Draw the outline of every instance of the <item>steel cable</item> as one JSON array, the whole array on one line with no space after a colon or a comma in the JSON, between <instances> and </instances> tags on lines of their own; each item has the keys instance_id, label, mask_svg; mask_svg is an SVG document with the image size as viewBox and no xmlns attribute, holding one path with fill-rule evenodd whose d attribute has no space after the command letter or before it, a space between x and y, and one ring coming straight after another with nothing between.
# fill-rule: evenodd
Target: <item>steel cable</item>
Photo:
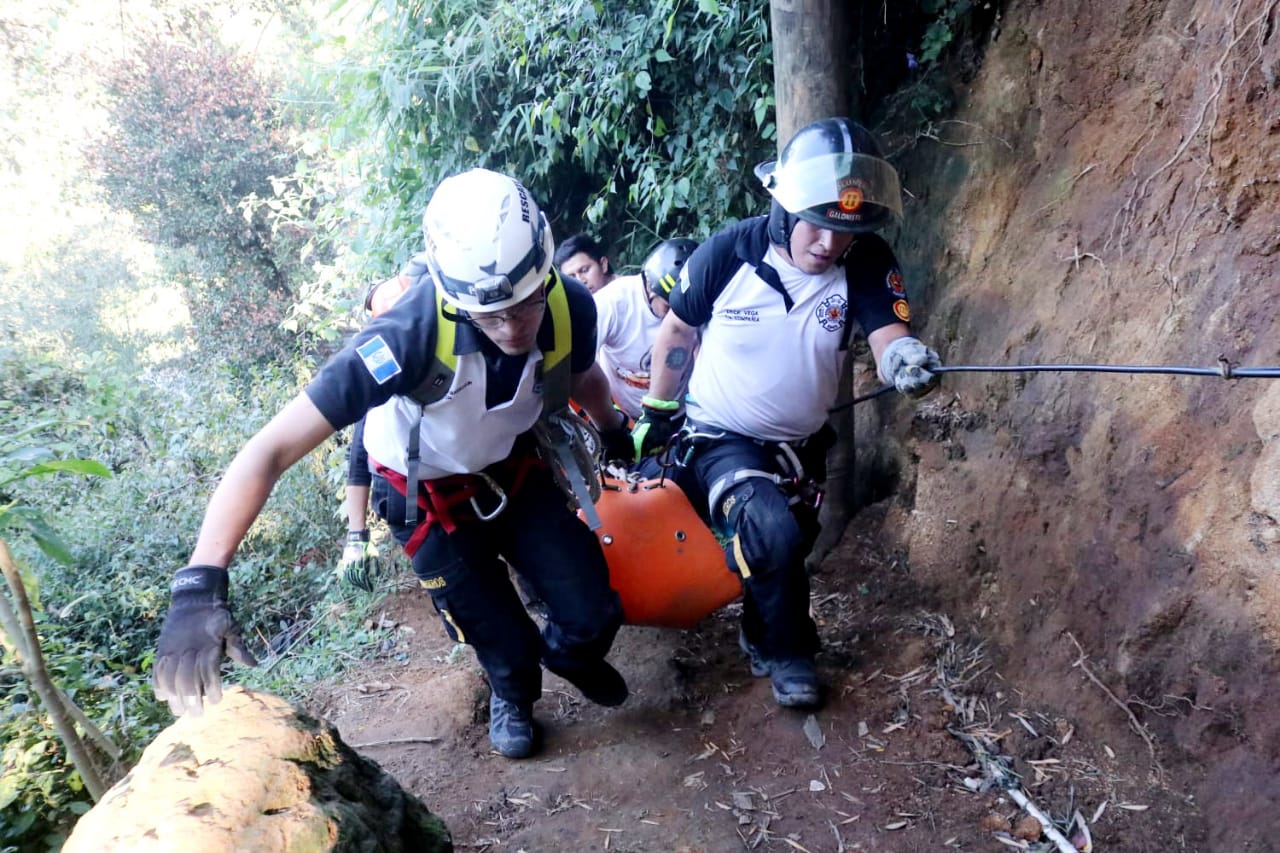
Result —
<instances>
[{"instance_id":1,"label":"steel cable","mask_svg":"<svg viewBox=\"0 0 1280 853\"><path fill-rule=\"evenodd\" d=\"M940 374L953 373L1019 373L1042 372L1070 372L1185 375L1218 377L1224 379L1259 378L1280 378L1280 367L1263 367L1245 368L1235 367L1225 360L1220 360L1218 367L1142 365L1064 364L1018 365L950 365L933 368L932 372ZM884 385L874 391L856 397L851 401L832 408L831 412L838 411L880 396L895 389L893 385Z\"/></svg>"}]
</instances>

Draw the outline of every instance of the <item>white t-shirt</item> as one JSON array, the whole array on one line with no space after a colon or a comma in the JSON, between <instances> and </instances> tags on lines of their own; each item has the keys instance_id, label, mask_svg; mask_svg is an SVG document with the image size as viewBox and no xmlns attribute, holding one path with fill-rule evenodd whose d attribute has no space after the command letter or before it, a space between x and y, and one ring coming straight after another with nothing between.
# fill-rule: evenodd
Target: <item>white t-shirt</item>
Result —
<instances>
[{"instance_id":1,"label":"white t-shirt","mask_svg":"<svg viewBox=\"0 0 1280 853\"><path fill-rule=\"evenodd\" d=\"M369 457L387 467L403 474L408 472L407 449L410 431L417 426L420 431L420 460L418 476L425 480L478 471L509 456L517 436L532 427L543 412L539 365L543 355L536 350L528 355L514 398L491 409L486 406L487 375L483 356L477 353L460 356L450 390L441 400L425 407L419 427L419 405L404 396L396 396L367 413L364 440Z\"/></svg>"},{"instance_id":2,"label":"white t-shirt","mask_svg":"<svg viewBox=\"0 0 1280 853\"><path fill-rule=\"evenodd\" d=\"M641 414L641 398L649 393L652 349L661 321L650 309L645 288L640 276L620 277L594 294L597 310L597 360L608 379L614 402L633 419Z\"/></svg>"},{"instance_id":3,"label":"white t-shirt","mask_svg":"<svg viewBox=\"0 0 1280 853\"><path fill-rule=\"evenodd\" d=\"M686 402L692 419L766 441L796 441L820 430L835 400L851 323L856 321L866 335L891 323L907 323L910 313L900 268L890 246L876 234L856 233L845 254L844 264L819 275L808 275L795 267L770 244L767 216L748 218L717 233L700 245L681 270L680 286L671 292L671 311L685 323L702 329L701 347L694 362ZM760 275L777 276L775 289Z\"/></svg>"},{"instance_id":4,"label":"white t-shirt","mask_svg":"<svg viewBox=\"0 0 1280 853\"><path fill-rule=\"evenodd\" d=\"M770 246L763 260L776 271L795 305L787 312L782 296L760 278L752 265L743 264L715 300L711 319L703 329L701 346L688 387L688 413L693 420L764 440L794 442L820 430L836 397L844 353L841 349L845 325L849 320L845 270L837 266L818 276L802 272Z\"/></svg>"}]
</instances>

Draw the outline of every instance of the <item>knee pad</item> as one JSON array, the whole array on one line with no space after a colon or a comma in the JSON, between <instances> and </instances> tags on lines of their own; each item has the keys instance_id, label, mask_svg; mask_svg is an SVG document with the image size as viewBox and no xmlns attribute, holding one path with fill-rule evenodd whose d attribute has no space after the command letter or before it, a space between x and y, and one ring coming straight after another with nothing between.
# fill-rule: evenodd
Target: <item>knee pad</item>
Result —
<instances>
[{"instance_id":1,"label":"knee pad","mask_svg":"<svg viewBox=\"0 0 1280 853\"><path fill-rule=\"evenodd\" d=\"M789 509L786 498L772 483L748 481L731 490L721 501L720 510L733 532L733 537L726 547L726 559L729 567L745 579L782 571L794 560L803 542L803 535L799 525Z\"/></svg>"}]
</instances>

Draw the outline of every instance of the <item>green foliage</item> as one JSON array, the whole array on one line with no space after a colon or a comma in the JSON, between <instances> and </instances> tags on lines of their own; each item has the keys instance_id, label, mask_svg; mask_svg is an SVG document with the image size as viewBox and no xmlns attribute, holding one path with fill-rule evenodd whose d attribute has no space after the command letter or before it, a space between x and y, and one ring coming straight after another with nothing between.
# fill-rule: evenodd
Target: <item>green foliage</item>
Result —
<instances>
[{"instance_id":1,"label":"green foliage","mask_svg":"<svg viewBox=\"0 0 1280 853\"><path fill-rule=\"evenodd\" d=\"M919 63L926 68L937 64L944 51L957 35L958 22L969 13L973 5L972 0L923 0L920 4L922 12L930 18L920 42Z\"/></svg>"},{"instance_id":2,"label":"green foliage","mask_svg":"<svg viewBox=\"0 0 1280 853\"><path fill-rule=\"evenodd\" d=\"M131 213L148 238L169 250L165 260L169 279L184 295L197 331L205 345L237 363L278 359L290 351L292 340L278 330L299 275L298 251L309 235L297 220L290 228L277 227L268 217L270 209L261 199L272 199L294 168L290 128L271 96L272 82L258 78L248 59L222 46L206 20L196 16L183 39L167 33L143 37L128 57L111 68L107 78L110 124L104 135L88 146L87 154L112 205Z\"/></svg>"},{"instance_id":3,"label":"green foliage","mask_svg":"<svg viewBox=\"0 0 1280 853\"><path fill-rule=\"evenodd\" d=\"M22 432L7 441L0 441L0 533L14 529L29 535L46 555L68 566L73 562L69 551L41 513L30 507L20 505L16 500L3 502L6 487L26 479L60 473L103 476L110 476L110 471L99 463L91 460L57 460L49 448L14 443L23 436ZM38 426L24 432L35 431Z\"/></svg>"},{"instance_id":4,"label":"green foliage","mask_svg":"<svg viewBox=\"0 0 1280 853\"><path fill-rule=\"evenodd\" d=\"M968 79L976 69L981 42L999 13L999 2L976 3L971 0L915 0L894 8L892 16L886 17L880 41L890 46L895 63L905 54L907 74L893 75L876 110L885 124L915 128L928 126L954 109L958 85Z\"/></svg>"},{"instance_id":5,"label":"green foliage","mask_svg":"<svg viewBox=\"0 0 1280 853\"><path fill-rule=\"evenodd\" d=\"M141 87L172 79L193 87L164 89L171 102L128 95L114 106L133 111L131 130L154 148L127 152L137 161L110 163L139 190L132 218L157 240L166 227L172 240L156 249L136 243L127 216L105 211L78 157L83 123L97 118L84 58L74 53L69 35L87 36L93 60L114 60L120 43L150 50L151 41L105 33L74 0L36 0L0 14L0 71L13 85L0 88L0 153L5 175L6 207L0 218L16 239L0 260L0 534L9 538L28 589L45 655L55 681L126 753L108 775L118 779L171 715L153 696L148 676L173 570L186 563L208 495L235 452L300 386L309 369L291 354L303 344L274 325L293 297L267 285L282 279L292 289L303 274L300 251L312 208L329 190L280 202L294 161L284 113L265 85L235 77L249 67L193 37L205 20L183 0L162 3L175 37L174 56L200 57L169 67L148 67L145 52L131 57ZM269 661L268 647L291 649L285 660L258 677L295 699L300 685L378 651L361 619L374 598L347 601L329 579L341 544L325 451L286 474L232 567L233 603L255 652ZM9 649L0 648L0 850L53 850L90 800L39 705L31 696ZM106 10L109 25L135 23L133 6ZM184 340L182 301L194 306L197 334ZM248 108L218 112L210 104L244 94ZM267 245L280 278L252 250ZM344 651L337 656L310 648L320 640ZM171 182L150 180L164 168L174 169ZM314 613L336 616L316 625Z\"/></svg>"},{"instance_id":6,"label":"green foliage","mask_svg":"<svg viewBox=\"0 0 1280 853\"><path fill-rule=\"evenodd\" d=\"M292 368L261 372L249 393L229 378L224 366L191 360L132 374L124 364L87 360L79 367L46 355L0 347L0 437L0 480L5 502L56 522L60 550L43 549L26 537L12 543L36 605L39 630L55 679L126 752L126 765L170 718L167 707L154 701L148 680L156 637L168 604L167 580L187 559L200 514L217 479L237 450L297 389L299 380ZM287 647L319 613L328 613L343 597L330 583L341 527L334 519L325 453L294 467L281 481L232 568L234 606L255 653L269 660L268 647ZM7 760L0 793L12 799L0 824L0 843L34 849L47 834L57 835L87 796L21 679L12 676L13 660L0 661L0 744ZM299 648L294 657L308 665L302 670L276 666L271 684L288 695L302 682L331 673L349 660ZM322 639L344 649L371 653L356 613L352 624L339 621L303 635L307 643ZM112 471L110 478L72 479L72 473ZM78 457L97 457L103 467L70 461Z\"/></svg>"},{"instance_id":7,"label":"green foliage","mask_svg":"<svg viewBox=\"0 0 1280 853\"><path fill-rule=\"evenodd\" d=\"M579 0L549 4L533 0L382 3L366 22L367 36L324 81L338 108L328 121L328 141L359 146L357 193L335 214L352 223L349 244L367 279L383 274L420 245L419 218L433 188L443 177L478 165L506 172L526 182L549 215L559 237L589 226L626 255L637 257L658 235L703 235L733 219L759 212L764 196L752 193L750 165L773 152L772 77L765 5L626 0L610 4Z\"/></svg>"},{"instance_id":8,"label":"green foliage","mask_svg":"<svg viewBox=\"0 0 1280 853\"><path fill-rule=\"evenodd\" d=\"M18 663L12 648L0 648L0 693L7 694L0 713L0 741L3 745L5 771L0 776L0 843L26 842L31 835L56 848L59 837L55 827L68 816L81 813L88 808L81 780L65 754L65 748L44 718L31 704L28 685L19 675ZM8 495L21 483L58 474L109 476L110 472L98 462L78 459L56 459L53 450L29 442L30 437L54 425L38 423L0 439L0 535L7 541L28 535L46 556L67 567L74 562L69 551L40 511ZM62 650L52 643L45 662L53 678L66 677L70 668L81 674L77 658L58 655ZM28 599L39 613L38 585L31 573L19 570L23 586L31 589Z\"/></svg>"},{"instance_id":9,"label":"green foliage","mask_svg":"<svg viewBox=\"0 0 1280 853\"><path fill-rule=\"evenodd\" d=\"M0 745L4 770L0 778L0 849L57 850L76 819L91 807L92 801L29 687L17 674L12 656L7 650L0 659ZM90 718L125 748L122 764L135 762L142 746L167 723L165 709L150 698L146 681L131 675L118 663L86 644L70 643L58 631L56 618L42 609L34 614L50 676ZM110 768L112 779L123 774L124 766Z\"/></svg>"}]
</instances>

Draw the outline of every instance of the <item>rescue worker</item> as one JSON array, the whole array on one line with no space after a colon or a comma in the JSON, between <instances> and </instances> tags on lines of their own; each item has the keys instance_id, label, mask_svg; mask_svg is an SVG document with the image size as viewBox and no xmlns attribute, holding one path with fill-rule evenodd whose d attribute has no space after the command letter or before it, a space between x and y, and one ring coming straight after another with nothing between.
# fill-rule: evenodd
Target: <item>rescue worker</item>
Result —
<instances>
[{"instance_id":1,"label":"rescue worker","mask_svg":"<svg viewBox=\"0 0 1280 853\"><path fill-rule=\"evenodd\" d=\"M676 479L693 500L704 501L711 525L726 539L726 563L742 578L744 602L739 639L755 677L769 676L775 701L785 707L813 707L822 701L814 662L820 641L809 611L809 583L803 560L817 535L816 500L833 431L826 421L837 394L852 318L867 336L881 376L906 395L921 396L937 386L938 355L909 333L910 311L898 262L888 244L872 232L901 216L899 179L870 132L846 118L827 118L801 128L787 144L778 160L762 163L754 170L772 197L770 214L741 221L706 240L687 261L654 346L650 389L632 434L638 456L660 453L674 435L683 400L687 408L686 432L678 456L689 460Z\"/></svg>"},{"instance_id":2,"label":"rescue worker","mask_svg":"<svg viewBox=\"0 0 1280 853\"><path fill-rule=\"evenodd\" d=\"M211 499L189 564L172 581L172 603L159 637L154 674L155 692L180 715L221 699L220 666L224 653L243 665L255 665L228 606L228 564L281 474L336 431L366 416L364 440L374 472L372 502L410 558L453 640L472 645L491 686L489 735L494 750L513 759L534 754L540 737L531 709L541 693L542 665L570 681L591 701L614 707L628 698L623 677L605 660L622 618L598 539L575 515L538 451L532 433L544 414L544 393L560 381L595 422L610 428L616 417L603 376L595 364L595 306L584 286L561 280L552 269L553 237L544 215L519 181L477 168L445 179L435 190L424 214L425 260L431 286L412 287L326 364L307 386L239 451ZM551 616L541 632L520 603L503 558L537 590ZM443 357L454 363L441 373Z\"/></svg>"},{"instance_id":3,"label":"rescue worker","mask_svg":"<svg viewBox=\"0 0 1280 853\"><path fill-rule=\"evenodd\" d=\"M374 571L377 552L370 540L368 525L368 511L373 477L364 443L364 419L362 418L354 425L348 451L347 475L344 494L344 506L348 527L343 550L336 573L343 583L366 592L372 592L374 588Z\"/></svg>"},{"instance_id":4,"label":"rescue worker","mask_svg":"<svg viewBox=\"0 0 1280 853\"><path fill-rule=\"evenodd\" d=\"M689 239L678 238L662 241L649 252L638 275L620 277L612 286L594 294L598 315L598 361L608 380L615 404L633 420L641 414L641 398L649 391L652 349L658 330L669 309L668 298L679 277L680 270L698 243Z\"/></svg>"}]
</instances>

